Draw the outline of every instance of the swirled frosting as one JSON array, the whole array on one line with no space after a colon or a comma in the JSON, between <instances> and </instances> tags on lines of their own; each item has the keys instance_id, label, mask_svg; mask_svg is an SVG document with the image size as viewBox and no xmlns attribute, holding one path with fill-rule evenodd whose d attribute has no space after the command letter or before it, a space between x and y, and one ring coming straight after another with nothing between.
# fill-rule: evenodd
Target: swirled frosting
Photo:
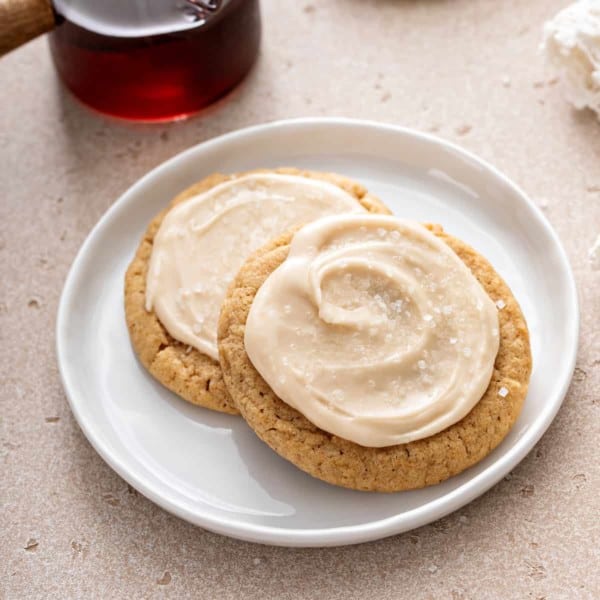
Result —
<instances>
[{"instance_id":1,"label":"swirled frosting","mask_svg":"<svg viewBox=\"0 0 600 600\"><path fill-rule=\"evenodd\" d=\"M482 397L490 381L499 344L497 309L469 269L445 243L421 225L387 216L344 215L322 218L302 228L293 238L287 259L266 279L253 300L245 328L245 347L251 362L279 397L325 431L367 447L382 447L404 443L433 435L462 419Z\"/></svg>"},{"instance_id":2,"label":"swirled frosting","mask_svg":"<svg viewBox=\"0 0 600 600\"><path fill-rule=\"evenodd\" d=\"M171 336L218 360L217 339L217 325L220 307L228 286L248 255L273 238L293 226L308 222L322 216L346 212L361 212L365 210L353 196L334 184L321 180L301 176L272 173L254 173L224 182L173 207L165 216L154 238L146 282L146 309L154 311Z\"/></svg>"}]
</instances>

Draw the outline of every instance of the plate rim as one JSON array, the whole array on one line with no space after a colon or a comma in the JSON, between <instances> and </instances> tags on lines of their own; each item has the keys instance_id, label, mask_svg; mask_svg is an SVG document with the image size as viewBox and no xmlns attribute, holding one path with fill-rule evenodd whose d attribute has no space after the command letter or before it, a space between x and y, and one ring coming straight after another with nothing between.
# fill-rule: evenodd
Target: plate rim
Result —
<instances>
[{"instance_id":1,"label":"plate rim","mask_svg":"<svg viewBox=\"0 0 600 600\"><path fill-rule=\"evenodd\" d=\"M569 387L576 363L580 325L580 311L574 274L560 239L544 215L519 186L491 164L454 143L436 136L403 126L370 120L335 117L310 117L270 121L235 130L204 141L180 152L154 167L130 186L105 212L87 235L69 269L59 301L56 325L56 353L61 382L72 412L85 437L100 456L118 475L163 509L193 524L214 532L246 541L274 545L308 547L336 546L365 542L404 532L434 521L467 504L487 491L522 461L550 426L563 402ZM179 505L146 483L145 478L127 466L94 429L94 425L79 411L66 358L67 340L65 336L75 289L84 267L89 248L136 193L163 172L189 156L238 139L281 129L340 127L375 129L439 145L468 159L506 186L533 211L552 243L559 259L557 266L565 277L569 288L563 291L571 307L567 357L558 380L560 386L552 396L551 409L541 415L505 453L484 470L443 496L405 512L381 519L355 525L326 528L295 529L241 522L230 518L199 514Z\"/></svg>"}]
</instances>

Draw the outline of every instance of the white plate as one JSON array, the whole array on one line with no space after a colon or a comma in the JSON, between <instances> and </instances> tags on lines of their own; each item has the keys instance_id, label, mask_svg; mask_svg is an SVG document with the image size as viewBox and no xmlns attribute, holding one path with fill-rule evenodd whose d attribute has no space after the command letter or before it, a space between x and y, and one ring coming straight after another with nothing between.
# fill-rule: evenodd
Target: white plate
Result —
<instances>
[{"instance_id":1,"label":"white plate","mask_svg":"<svg viewBox=\"0 0 600 600\"><path fill-rule=\"evenodd\" d=\"M487 490L524 458L551 423L566 393L576 358L579 316L574 280L562 246L542 214L516 186L488 164L453 145L431 136L383 124L336 119L312 119L272 123L234 132L191 148L154 169L126 192L101 219L83 245L69 273L58 310L57 349L62 380L74 414L90 443L117 473L155 503L182 518L213 531L251 541L292 546L322 546L355 543L379 538L421 526L461 507ZM348 491L313 479L276 455L237 417L220 414L187 404L155 382L138 362L130 346L123 310L123 275L147 223L177 192L208 174L281 165L336 171L361 181L402 217L441 223L451 233L469 243L489 259L511 287L524 312L530 329L534 366L528 397L518 422L502 444L478 465L439 485L420 490L386 495Z\"/></svg>"}]
</instances>

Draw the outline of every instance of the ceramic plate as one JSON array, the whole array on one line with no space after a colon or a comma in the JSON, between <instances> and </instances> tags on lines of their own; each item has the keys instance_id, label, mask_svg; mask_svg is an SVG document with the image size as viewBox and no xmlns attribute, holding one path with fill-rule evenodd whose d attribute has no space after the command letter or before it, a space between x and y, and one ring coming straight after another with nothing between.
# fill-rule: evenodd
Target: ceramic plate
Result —
<instances>
[{"instance_id":1,"label":"ceramic plate","mask_svg":"<svg viewBox=\"0 0 600 600\"><path fill-rule=\"evenodd\" d=\"M521 461L547 429L563 401L574 367L578 334L578 307L573 277L562 246L543 215L514 184L488 164L452 144L422 133L377 123L335 119L312 119L271 123L234 132L191 148L154 169L129 189L100 220L83 245L69 273L61 299L57 325L57 347L61 376L73 413L93 447L118 474L153 502L184 519L218 533L256 542L294 546L340 545L372 540L421 526L461 507L489 489ZM276 166L290 166L342 173L365 184L370 191L380 196L398 216L438 223L485 255L509 284L522 307L530 329L534 367L529 391L520 419L502 444L479 464L441 484L421 490L391 494L364 493L337 488L310 477L276 455L254 435L241 418L216 413L188 404L169 392L145 372L130 347L123 306L123 275L150 219L179 191L214 171L226 172Z\"/></svg>"}]
</instances>

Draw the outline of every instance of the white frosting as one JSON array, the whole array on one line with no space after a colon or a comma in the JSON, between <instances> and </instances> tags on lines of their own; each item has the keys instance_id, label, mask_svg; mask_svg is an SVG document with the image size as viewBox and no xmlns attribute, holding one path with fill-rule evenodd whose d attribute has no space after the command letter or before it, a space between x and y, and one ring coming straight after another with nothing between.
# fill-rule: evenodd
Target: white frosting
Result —
<instances>
[{"instance_id":1,"label":"white frosting","mask_svg":"<svg viewBox=\"0 0 600 600\"><path fill-rule=\"evenodd\" d=\"M365 212L363 208L353 196L334 184L312 178L271 173L248 175L227 181L177 205L166 214L154 239L146 283L146 310L153 310L172 337L218 360L217 339L217 327L220 308L228 287L248 255L290 227L311 221L322 216L347 212Z\"/></svg>"},{"instance_id":2,"label":"white frosting","mask_svg":"<svg viewBox=\"0 0 600 600\"><path fill-rule=\"evenodd\" d=\"M253 301L245 327L245 349L252 363L278 396L324 430L367 447L385 447L431 436L462 419L482 397L489 384L500 341L497 308L469 269L446 244L419 224L390 217L363 214L326 217L307 225L293 237L288 258L265 280Z\"/></svg>"},{"instance_id":3,"label":"white frosting","mask_svg":"<svg viewBox=\"0 0 600 600\"><path fill-rule=\"evenodd\" d=\"M580 109L588 107L596 112L600 119L600 0L581 0L564 9L544 25L544 40L542 46L549 61L564 79L567 98L576 108Z\"/></svg>"}]
</instances>

